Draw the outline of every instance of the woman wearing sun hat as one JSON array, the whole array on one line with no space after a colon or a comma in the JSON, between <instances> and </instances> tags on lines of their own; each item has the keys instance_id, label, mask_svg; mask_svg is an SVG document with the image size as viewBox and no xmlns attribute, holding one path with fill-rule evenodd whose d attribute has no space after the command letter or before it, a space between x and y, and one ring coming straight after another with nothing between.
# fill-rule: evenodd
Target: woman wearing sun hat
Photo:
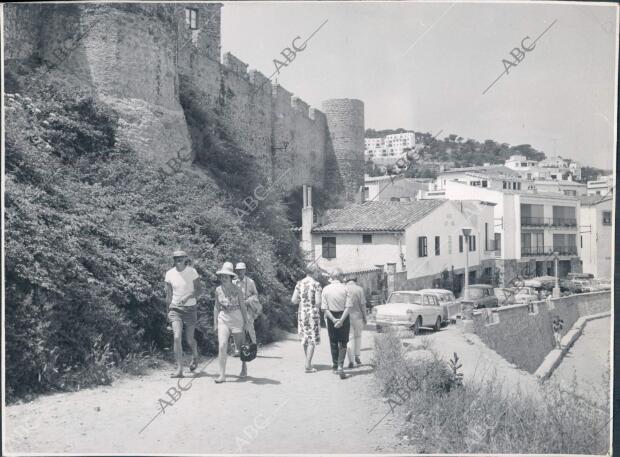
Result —
<instances>
[{"instance_id":1,"label":"woman wearing sun hat","mask_svg":"<svg viewBox=\"0 0 620 457\"><path fill-rule=\"evenodd\" d=\"M184 325L186 341L192 350L192 360L190 366L190 371L194 371L197 365L198 353L196 341L194 337L194 333L197 322L197 303L196 298L201 294L201 285L199 276L195 269L188 265L188 257L186 251L178 250L173 252L173 259L174 267L167 271L165 275L166 293L166 301L169 307L168 318L172 325L174 350L177 368L171 377L178 378L183 377L182 364L182 335Z\"/></svg>"},{"instance_id":2,"label":"woman wearing sun hat","mask_svg":"<svg viewBox=\"0 0 620 457\"><path fill-rule=\"evenodd\" d=\"M216 272L220 279L221 285L216 288L215 295L214 320L214 327L218 336L218 356L220 375L214 382L221 383L225 381L225 371L227 359L228 341L231 333L236 346L240 348L245 339L245 331L248 326L248 316L241 289L233 283L233 279L237 277L233 269L233 264L230 262L225 262L220 270ZM246 362L242 362L242 366L240 377L247 377L247 369Z\"/></svg>"}]
</instances>

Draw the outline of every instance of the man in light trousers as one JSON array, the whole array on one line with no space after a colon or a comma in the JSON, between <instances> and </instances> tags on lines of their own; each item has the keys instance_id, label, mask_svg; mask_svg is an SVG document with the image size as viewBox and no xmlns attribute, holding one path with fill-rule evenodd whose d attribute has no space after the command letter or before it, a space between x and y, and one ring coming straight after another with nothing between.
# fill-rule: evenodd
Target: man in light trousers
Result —
<instances>
[{"instance_id":1,"label":"man in light trousers","mask_svg":"<svg viewBox=\"0 0 620 457\"><path fill-rule=\"evenodd\" d=\"M362 364L361 359L361 345L362 333L367 322L366 309L366 299L364 289L358 285L356 277L349 277L346 286L350 296L352 307L349 315L351 323L350 328L350 339L348 345L347 351L349 362L348 368L358 367Z\"/></svg>"}]
</instances>

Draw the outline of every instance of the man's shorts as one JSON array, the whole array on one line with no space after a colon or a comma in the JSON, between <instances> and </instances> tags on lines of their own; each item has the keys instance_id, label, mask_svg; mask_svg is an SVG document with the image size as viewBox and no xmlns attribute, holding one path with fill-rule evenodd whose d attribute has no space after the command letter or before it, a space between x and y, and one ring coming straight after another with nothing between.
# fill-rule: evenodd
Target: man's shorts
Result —
<instances>
[{"instance_id":1,"label":"man's shorts","mask_svg":"<svg viewBox=\"0 0 620 457\"><path fill-rule=\"evenodd\" d=\"M179 321L188 326L195 326L197 323L197 306L193 306L189 307L185 307L181 308L177 307L172 307L169 309L168 318L172 324L173 323Z\"/></svg>"}]
</instances>

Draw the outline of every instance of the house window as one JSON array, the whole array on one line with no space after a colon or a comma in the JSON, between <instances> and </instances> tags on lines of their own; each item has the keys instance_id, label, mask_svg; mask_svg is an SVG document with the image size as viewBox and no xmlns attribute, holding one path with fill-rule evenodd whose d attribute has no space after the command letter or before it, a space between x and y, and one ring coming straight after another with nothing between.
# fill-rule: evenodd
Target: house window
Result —
<instances>
[{"instance_id":1,"label":"house window","mask_svg":"<svg viewBox=\"0 0 620 457\"><path fill-rule=\"evenodd\" d=\"M365 244L372 244L372 235L370 234L363 234L362 237L362 243Z\"/></svg>"},{"instance_id":2,"label":"house window","mask_svg":"<svg viewBox=\"0 0 620 457\"><path fill-rule=\"evenodd\" d=\"M463 236L461 235L459 235L459 252L462 253L463 251Z\"/></svg>"},{"instance_id":3,"label":"house window","mask_svg":"<svg viewBox=\"0 0 620 457\"><path fill-rule=\"evenodd\" d=\"M435 236L435 254L436 256L440 255L440 238L439 236Z\"/></svg>"},{"instance_id":4,"label":"house window","mask_svg":"<svg viewBox=\"0 0 620 457\"><path fill-rule=\"evenodd\" d=\"M476 251L476 237L474 236L469 236L469 252Z\"/></svg>"},{"instance_id":5,"label":"house window","mask_svg":"<svg viewBox=\"0 0 620 457\"><path fill-rule=\"evenodd\" d=\"M418 237L418 256L421 257L425 257L428 255L427 252L427 237L423 236L424 237Z\"/></svg>"},{"instance_id":6,"label":"house window","mask_svg":"<svg viewBox=\"0 0 620 457\"><path fill-rule=\"evenodd\" d=\"M336 258L336 237L322 237L322 257L328 259Z\"/></svg>"},{"instance_id":7,"label":"house window","mask_svg":"<svg viewBox=\"0 0 620 457\"><path fill-rule=\"evenodd\" d=\"M603 225L608 225L606 226L612 225L611 218L611 211L603 211L602 214L602 221Z\"/></svg>"},{"instance_id":8,"label":"house window","mask_svg":"<svg viewBox=\"0 0 620 457\"><path fill-rule=\"evenodd\" d=\"M487 188L488 186L488 181L486 180L482 180L482 186L483 188Z\"/></svg>"},{"instance_id":9,"label":"house window","mask_svg":"<svg viewBox=\"0 0 620 457\"><path fill-rule=\"evenodd\" d=\"M505 181L503 181L503 189L507 189L507 182Z\"/></svg>"},{"instance_id":10,"label":"house window","mask_svg":"<svg viewBox=\"0 0 620 457\"><path fill-rule=\"evenodd\" d=\"M198 10L191 8L186 8L185 13L186 11L186 24L190 30L195 30L198 28L197 25L197 20Z\"/></svg>"},{"instance_id":11,"label":"house window","mask_svg":"<svg viewBox=\"0 0 620 457\"><path fill-rule=\"evenodd\" d=\"M364 187L363 190L363 201L368 201L369 199L369 187Z\"/></svg>"},{"instance_id":12,"label":"house window","mask_svg":"<svg viewBox=\"0 0 620 457\"><path fill-rule=\"evenodd\" d=\"M519 182L520 183L516 183L517 186L517 190L521 190L521 183Z\"/></svg>"},{"instance_id":13,"label":"house window","mask_svg":"<svg viewBox=\"0 0 620 457\"><path fill-rule=\"evenodd\" d=\"M580 248L583 248L583 236L580 236Z\"/></svg>"}]
</instances>

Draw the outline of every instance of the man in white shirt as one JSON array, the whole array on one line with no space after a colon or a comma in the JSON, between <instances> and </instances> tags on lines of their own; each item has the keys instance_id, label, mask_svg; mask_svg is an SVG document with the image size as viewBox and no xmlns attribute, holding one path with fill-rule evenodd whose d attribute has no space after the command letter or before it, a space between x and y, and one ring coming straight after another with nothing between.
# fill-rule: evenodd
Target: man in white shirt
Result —
<instances>
[{"instance_id":1,"label":"man in white shirt","mask_svg":"<svg viewBox=\"0 0 620 457\"><path fill-rule=\"evenodd\" d=\"M194 333L197 322L197 303L196 298L201 294L201 284L198 274L194 268L188 265L187 253L179 250L173 253L174 268L167 271L165 275L166 293L166 302L169 308L168 317L172 325L174 337L174 351L177 370L170 376L174 378L183 378L182 363L182 337L184 324L186 330L185 335L187 343L192 350L192 360L190 366L190 371L194 371L197 366L198 351Z\"/></svg>"},{"instance_id":2,"label":"man in white shirt","mask_svg":"<svg viewBox=\"0 0 620 457\"><path fill-rule=\"evenodd\" d=\"M332 282L322 290L321 301L321 308L324 312L330 342L330 346L332 357L332 367L335 374L339 374L341 379L346 379L351 376L344 372L343 366L346 355L349 338L350 326L349 314L352 306L351 298L347 288L341 281L343 277L342 269L336 268L331 276Z\"/></svg>"},{"instance_id":3,"label":"man in white shirt","mask_svg":"<svg viewBox=\"0 0 620 457\"><path fill-rule=\"evenodd\" d=\"M256 343L256 336L254 328L254 322L263 309L258 298L258 292L254 281L246 275L246 265L242 261L236 264L235 270L238 278L233 281L242 291L247 308L249 325L248 330L253 343Z\"/></svg>"}]
</instances>

